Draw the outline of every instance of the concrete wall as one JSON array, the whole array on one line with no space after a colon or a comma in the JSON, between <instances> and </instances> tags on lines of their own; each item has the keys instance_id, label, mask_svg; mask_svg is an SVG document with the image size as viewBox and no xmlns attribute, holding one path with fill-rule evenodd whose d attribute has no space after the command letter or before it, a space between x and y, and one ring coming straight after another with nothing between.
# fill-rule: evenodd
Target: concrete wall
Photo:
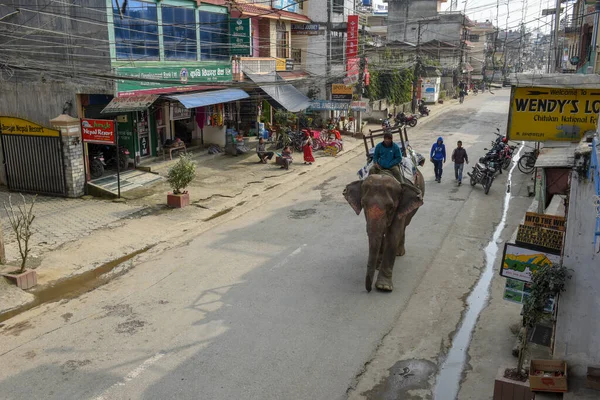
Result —
<instances>
[{"instance_id":1,"label":"concrete wall","mask_svg":"<svg viewBox=\"0 0 600 400\"><path fill-rule=\"evenodd\" d=\"M567 283L566 290L560 297L556 329L554 359L565 359L569 365L571 375L585 376L588 365L595 365L600 364L600 296L600 254L596 253L593 244L596 214L592 201L595 191L591 182L578 179L575 171L571 180L571 185L563 265L572 270L572 277Z\"/></svg>"},{"instance_id":2,"label":"concrete wall","mask_svg":"<svg viewBox=\"0 0 600 400\"><path fill-rule=\"evenodd\" d=\"M225 127L221 127L205 126L203 129L205 146L208 146L210 144L215 144L223 147L226 143L226 136L225 131L226 133Z\"/></svg>"},{"instance_id":3,"label":"concrete wall","mask_svg":"<svg viewBox=\"0 0 600 400\"><path fill-rule=\"evenodd\" d=\"M5 35L3 42L0 88L0 114L25 118L47 126L51 119L62 113L65 102L70 101L73 106L66 112L72 116L77 116L76 93L101 94L112 94L112 83L105 79L93 77L94 73L110 74L110 53L106 20L106 13L102 10L98 11L98 0L82 0L71 6L66 2L56 2L43 13L33 13L24 9L31 9L31 0L16 0L9 6L1 6L0 14L6 15L18 8L23 7L20 13L4 18L0 27L0 33ZM23 25L18 28L19 35L14 35L15 25Z\"/></svg>"}]
</instances>

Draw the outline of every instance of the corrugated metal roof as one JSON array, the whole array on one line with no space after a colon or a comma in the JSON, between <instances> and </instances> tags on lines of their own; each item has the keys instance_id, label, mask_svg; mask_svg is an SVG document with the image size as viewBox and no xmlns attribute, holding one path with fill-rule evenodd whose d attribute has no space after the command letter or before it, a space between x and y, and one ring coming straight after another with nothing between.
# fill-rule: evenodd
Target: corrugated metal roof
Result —
<instances>
[{"instance_id":1,"label":"corrugated metal roof","mask_svg":"<svg viewBox=\"0 0 600 400\"><path fill-rule=\"evenodd\" d=\"M575 151L579 144L577 143L569 143L569 145L557 147L546 147L541 150L536 162L535 167L542 168L555 168L574 167Z\"/></svg>"}]
</instances>

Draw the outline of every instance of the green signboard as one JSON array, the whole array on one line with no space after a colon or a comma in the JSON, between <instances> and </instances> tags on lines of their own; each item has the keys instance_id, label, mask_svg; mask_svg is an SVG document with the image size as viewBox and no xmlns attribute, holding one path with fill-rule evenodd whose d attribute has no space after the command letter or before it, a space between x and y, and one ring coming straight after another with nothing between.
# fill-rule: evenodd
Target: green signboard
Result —
<instances>
[{"instance_id":1,"label":"green signboard","mask_svg":"<svg viewBox=\"0 0 600 400\"><path fill-rule=\"evenodd\" d=\"M117 79L117 93L128 92L132 94L139 92L141 94L158 94L162 93L162 89L198 85L213 82L224 82L232 80L232 68L230 63L209 63L198 65L143 67L122 67L116 69L116 75L131 79Z\"/></svg>"},{"instance_id":2,"label":"green signboard","mask_svg":"<svg viewBox=\"0 0 600 400\"><path fill-rule=\"evenodd\" d=\"M232 18L229 22L230 48L230 55L251 56L251 20L248 18L240 19L242 18Z\"/></svg>"}]
</instances>

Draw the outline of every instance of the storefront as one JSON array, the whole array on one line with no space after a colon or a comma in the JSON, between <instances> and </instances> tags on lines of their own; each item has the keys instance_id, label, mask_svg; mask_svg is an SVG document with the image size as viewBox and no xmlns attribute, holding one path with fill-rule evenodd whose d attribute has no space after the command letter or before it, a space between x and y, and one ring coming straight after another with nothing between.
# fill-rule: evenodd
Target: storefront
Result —
<instances>
[{"instance_id":1,"label":"storefront","mask_svg":"<svg viewBox=\"0 0 600 400\"><path fill-rule=\"evenodd\" d=\"M147 158L161 154L162 148L178 138L190 145L199 145L213 142L211 128L220 126L214 121L221 121L222 138L214 138L216 144L224 144L225 140L224 128L225 114L224 109L196 110L196 107L187 107L177 100L177 96L183 93L192 93L195 97L225 89L219 83L232 81L232 72L230 63L204 63L194 65L139 67L122 67L116 69L116 74L124 78L116 81L116 96L101 110L102 118L117 118L120 143L129 149L136 164ZM206 142L204 126L208 127L210 141ZM208 125L201 122L206 120L202 115L210 115L211 119Z\"/></svg>"}]
</instances>

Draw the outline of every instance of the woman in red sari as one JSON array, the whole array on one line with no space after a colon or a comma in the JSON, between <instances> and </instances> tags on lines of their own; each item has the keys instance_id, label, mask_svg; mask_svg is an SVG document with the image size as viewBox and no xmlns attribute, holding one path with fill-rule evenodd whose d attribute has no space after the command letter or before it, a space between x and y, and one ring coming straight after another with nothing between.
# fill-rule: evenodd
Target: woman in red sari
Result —
<instances>
[{"instance_id":1,"label":"woman in red sari","mask_svg":"<svg viewBox=\"0 0 600 400\"><path fill-rule=\"evenodd\" d=\"M316 161L315 160L313 155L312 144L313 146L312 138L313 134L311 133L306 133L305 136L303 143L304 164L307 164L312 165L312 163Z\"/></svg>"}]
</instances>

